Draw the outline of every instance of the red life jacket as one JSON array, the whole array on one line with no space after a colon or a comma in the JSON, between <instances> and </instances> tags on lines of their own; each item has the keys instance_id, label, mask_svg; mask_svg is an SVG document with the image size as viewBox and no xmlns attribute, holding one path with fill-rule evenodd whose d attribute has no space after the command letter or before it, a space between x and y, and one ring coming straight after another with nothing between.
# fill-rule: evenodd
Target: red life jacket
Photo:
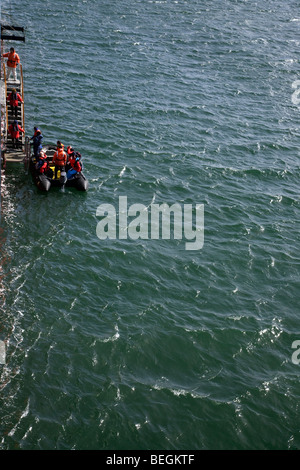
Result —
<instances>
[{"instance_id":1,"label":"red life jacket","mask_svg":"<svg viewBox=\"0 0 300 470\"><path fill-rule=\"evenodd\" d=\"M78 172L80 172L82 169L82 165L80 161L76 161L76 159L73 165L71 163L72 168Z\"/></svg>"},{"instance_id":2,"label":"red life jacket","mask_svg":"<svg viewBox=\"0 0 300 470\"><path fill-rule=\"evenodd\" d=\"M20 132L26 132L17 124L12 123L9 127L9 133L10 133L12 138L14 138L18 139L20 136Z\"/></svg>"},{"instance_id":3,"label":"red life jacket","mask_svg":"<svg viewBox=\"0 0 300 470\"><path fill-rule=\"evenodd\" d=\"M22 103L22 99L19 93L15 93L11 92L7 98L10 103L10 105L15 107L18 106L18 102L21 101Z\"/></svg>"},{"instance_id":4,"label":"red life jacket","mask_svg":"<svg viewBox=\"0 0 300 470\"><path fill-rule=\"evenodd\" d=\"M36 165L36 168L41 174L45 172L48 167L47 157L46 156L44 157L39 159L39 160Z\"/></svg>"},{"instance_id":5,"label":"red life jacket","mask_svg":"<svg viewBox=\"0 0 300 470\"><path fill-rule=\"evenodd\" d=\"M69 161L71 166L75 171L80 172L82 169L82 165L80 161L81 160L76 160L75 154L74 154L69 157Z\"/></svg>"}]
</instances>

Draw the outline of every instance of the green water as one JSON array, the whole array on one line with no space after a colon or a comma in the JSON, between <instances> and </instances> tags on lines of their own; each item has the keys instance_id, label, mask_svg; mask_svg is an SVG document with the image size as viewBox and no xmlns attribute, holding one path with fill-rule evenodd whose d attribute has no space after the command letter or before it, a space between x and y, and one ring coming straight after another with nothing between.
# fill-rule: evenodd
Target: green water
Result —
<instances>
[{"instance_id":1,"label":"green water","mask_svg":"<svg viewBox=\"0 0 300 470\"><path fill-rule=\"evenodd\" d=\"M82 152L85 174L89 181L89 191L84 194L68 188L40 194L22 167L8 167L2 179L0 340L6 343L6 363L0 366L0 449L196 450L207 449L299 449L299 364L292 360L294 341L299 340L299 104L293 98L293 84L299 77L299 9L296 1L170 1L126 0L119 2L89 0L65 2L61 0L14 1L2 3L2 18L17 11L18 23L26 27L26 44L15 44L24 68L27 135L31 136L35 125L41 126L45 143L55 143L58 139ZM184 239L99 239L96 234L98 206L108 203L118 211L119 196L126 196L129 204L204 205L204 244L202 250L186 251Z\"/></svg>"}]
</instances>

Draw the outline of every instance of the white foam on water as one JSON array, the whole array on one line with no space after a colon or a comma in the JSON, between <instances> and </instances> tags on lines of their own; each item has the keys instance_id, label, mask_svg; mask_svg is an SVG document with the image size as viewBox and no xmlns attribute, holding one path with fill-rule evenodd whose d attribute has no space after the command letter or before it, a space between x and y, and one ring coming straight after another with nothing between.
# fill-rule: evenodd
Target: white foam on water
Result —
<instances>
[{"instance_id":1,"label":"white foam on water","mask_svg":"<svg viewBox=\"0 0 300 470\"><path fill-rule=\"evenodd\" d=\"M0 364L5 364L6 362L6 346L4 341L0 341Z\"/></svg>"}]
</instances>

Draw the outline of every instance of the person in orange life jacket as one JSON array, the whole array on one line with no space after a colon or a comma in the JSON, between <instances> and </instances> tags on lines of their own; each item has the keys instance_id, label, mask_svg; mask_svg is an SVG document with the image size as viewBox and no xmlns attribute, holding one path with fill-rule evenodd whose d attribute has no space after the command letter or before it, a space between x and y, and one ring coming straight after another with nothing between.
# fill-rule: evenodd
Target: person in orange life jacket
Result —
<instances>
[{"instance_id":1,"label":"person in orange life jacket","mask_svg":"<svg viewBox=\"0 0 300 470\"><path fill-rule=\"evenodd\" d=\"M55 165L55 178L57 178L57 173L59 169L61 172L65 170L65 167L67 159L67 155L63 148L63 144L59 143L56 152L54 153L52 161Z\"/></svg>"},{"instance_id":2,"label":"person in orange life jacket","mask_svg":"<svg viewBox=\"0 0 300 470\"><path fill-rule=\"evenodd\" d=\"M12 112L14 118L17 119L18 108L19 102L24 103L22 98L19 93L18 94L16 90L14 87L9 95L8 94L7 100L10 104Z\"/></svg>"},{"instance_id":3,"label":"person in orange life jacket","mask_svg":"<svg viewBox=\"0 0 300 470\"><path fill-rule=\"evenodd\" d=\"M18 54L16 53L14 48L12 46L10 49L10 52L3 54L3 57L7 57L8 58L7 63L7 81L12 73L15 81L17 80L17 75L16 70L17 66L20 62L20 59Z\"/></svg>"},{"instance_id":4,"label":"person in orange life jacket","mask_svg":"<svg viewBox=\"0 0 300 470\"><path fill-rule=\"evenodd\" d=\"M47 156L44 151L40 151L38 161L35 166L36 170L41 174L45 173L46 172L48 168Z\"/></svg>"},{"instance_id":5,"label":"person in orange life jacket","mask_svg":"<svg viewBox=\"0 0 300 470\"><path fill-rule=\"evenodd\" d=\"M58 139L57 144L57 150L60 148L64 149L64 144L60 141Z\"/></svg>"},{"instance_id":6,"label":"person in orange life jacket","mask_svg":"<svg viewBox=\"0 0 300 470\"><path fill-rule=\"evenodd\" d=\"M17 120L13 120L15 121L9 126L8 130L12 138L13 146L13 148L17 148L18 146L20 134L20 132L23 133L25 132L19 125Z\"/></svg>"},{"instance_id":7,"label":"person in orange life jacket","mask_svg":"<svg viewBox=\"0 0 300 470\"><path fill-rule=\"evenodd\" d=\"M30 140L33 140L36 136L37 138L38 132L41 133L40 129L38 127L34 127L34 133L32 137L31 136Z\"/></svg>"}]
</instances>

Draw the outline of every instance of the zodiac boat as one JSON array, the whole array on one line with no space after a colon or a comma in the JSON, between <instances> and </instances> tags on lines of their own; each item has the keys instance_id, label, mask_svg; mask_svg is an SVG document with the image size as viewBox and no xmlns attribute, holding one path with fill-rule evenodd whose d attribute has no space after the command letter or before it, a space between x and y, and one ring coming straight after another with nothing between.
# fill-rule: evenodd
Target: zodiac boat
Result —
<instances>
[{"instance_id":1,"label":"zodiac boat","mask_svg":"<svg viewBox=\"0 0 300 470\"><path fill-rule=\"evenodd\" d=\"M55 167L52 161L53 156L57 147L49 145L50 146L44 146L42 150L46 153L47 157L48 165L46 172L41 174L36 168L37 159L33 156L35 155L31 155L29 167L35 184L40 190L48 192L52 187L73 187L80 191L87 191L88 187L88 181L82 172L78 172L73 176L71 178L67 178L67 172L58 170L57 174L57 178L55 178ZM68 164L67 162L66 170L68 170Z\"/></svg>"}]
</instances>

